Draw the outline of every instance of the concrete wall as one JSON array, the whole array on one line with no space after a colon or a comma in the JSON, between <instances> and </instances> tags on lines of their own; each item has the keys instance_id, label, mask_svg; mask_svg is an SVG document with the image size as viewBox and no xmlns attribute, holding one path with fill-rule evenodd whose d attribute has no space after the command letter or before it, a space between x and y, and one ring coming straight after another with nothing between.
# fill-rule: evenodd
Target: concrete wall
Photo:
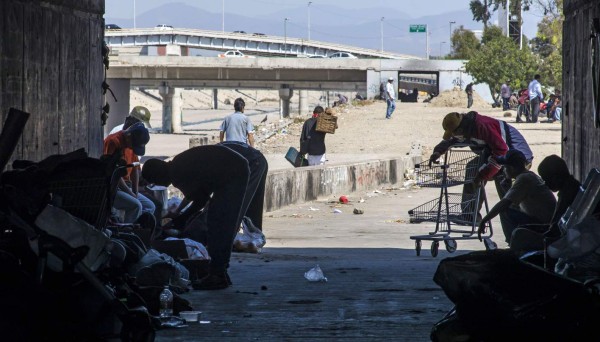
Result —
<instances>
[{"instance_id":1,"label":"concrete wall","mask_svg":"<svg viewBox=\"0 0 600 342\"><path fill-rule=\"evenodd\" d=\"M420 156L407 156L396 159L386 160L377 160L348 165L317 166L270 172L267 178L265 193L265 211L269 212L291 204L305 202L332 195L348 194L357 191L363 191L372 190L383 184L403 184L405 170L412 167L420 161Z\"/></svg>"}]
</instances>

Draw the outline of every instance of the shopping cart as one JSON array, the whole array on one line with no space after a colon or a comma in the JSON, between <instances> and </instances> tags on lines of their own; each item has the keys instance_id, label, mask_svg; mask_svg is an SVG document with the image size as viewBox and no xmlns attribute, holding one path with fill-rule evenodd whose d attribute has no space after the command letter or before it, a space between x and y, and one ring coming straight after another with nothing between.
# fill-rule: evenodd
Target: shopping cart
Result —
<instances>
[{"instance_id":1,"label":"shopping cart","mask_svg":"<svg viewBox=\"0 0 600 342\"><path fill-rule=\"evenodd\" d=\"M415 241L415 250L418 257L420 254L423 240L432 241L431 248L432 257L437 257L440 242L444 242L447 251L453 253L457 248L457 240L478 239L477 232L478 223L480 219L479 210L484 203L486 214L489 210L484 187L474 187L473 182L484 161L484 151L477 145L455 144L444 154L442 163L432 164L428 161L422 163L415 166L417 186L433 188L440 188L439 196L408 211L411 223L435 222L435 230L425 235L417 235L409 237ZM490 221L486 225L487 234L482 236L486 249L495 249L496 245L491 239L493 233ZM463 193L449 193L448 188L463 185Z\"/></svg>"}]
</instances>

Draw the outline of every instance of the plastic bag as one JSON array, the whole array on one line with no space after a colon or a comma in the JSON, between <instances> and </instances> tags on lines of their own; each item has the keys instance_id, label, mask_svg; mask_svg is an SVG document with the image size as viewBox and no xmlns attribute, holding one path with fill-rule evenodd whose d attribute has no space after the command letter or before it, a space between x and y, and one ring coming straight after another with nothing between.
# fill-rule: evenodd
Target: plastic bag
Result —
<instances>
[{"instance_id":1,"label":"plastic bag","mask_svg":"<svg viewBox=\"0 0 600 342\"><path fill-rule=\"evenodd\" d=\"M567 229L565 235L553 243L548 248L548 255L553 258L562 258L567 260L571 260L579 258L595 250L600 247L600 230L598 230L598 226L600 226L600 222L592 216L588 216L583 220L569 229Z\"/></svg>"},{"instance_id":2,"label":"plastic bag","mask_svg":"<svg viewBox=\"0 0 600 342\"><path fill-rule=\"evenodd\" d=\"M207 260L211 259L205 246L201 243L191 239L187 238L180 239L180 238L169 237L169 238L164 239L168 241L173 240L183 240L185 244L187 253L189 259L200 260Z\"/></svg>"},{"instance_id":3,"label":"plastic bag","mask_svg":"<svg viewBox=\"0 0 600 342\"><path fill-rule=\"evenodd\" d=\"M238 232L234 240L233 250L237 252L260 253L262 249L266 243L266 239L264 235L260 229L256 227L248 217L244 217L241 224L241 231Z\"/></svg>"},{"instance_id":4,"label":"plastic bag","mask_svg":"<svg viewBox=\"0 0 600 342\"><path fill-rule=\"evenodd\" d=\"M304 276L308 281L313 282L327 282L327 279L324 275L319 265L317 263L317 265L305 273Z\"/></svg>"}]
</instances>

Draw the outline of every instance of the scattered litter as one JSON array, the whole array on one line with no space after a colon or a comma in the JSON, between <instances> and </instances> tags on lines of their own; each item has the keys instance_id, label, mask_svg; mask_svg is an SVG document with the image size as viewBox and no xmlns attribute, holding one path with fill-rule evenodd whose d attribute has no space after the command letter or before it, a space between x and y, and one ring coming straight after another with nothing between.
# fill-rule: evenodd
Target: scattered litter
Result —
<instances>
[{"instance_id":1,"label":"scattered litter","mask_svg":"<svg viewBox=\"0 0 600 342\"><path fill-rule=\"evenodd\" d=\"M199 321L199 324L209 324L212 322L210 321Z\"/></svg>"},{"instance_id":2,"label":"scattered litter","mask_svg":"<svg viewBox=\"0 0 600 342\"><path fill-rule=\"evenodd\" d=\"M334 213L338 214L336 213L342 213L342 211L338 209L334 209L333 212Z\"/></svg>"},{"instance_id":3,"label":"scattered litter","mask_svg":"<svg viewBox=\"0 0 600 342\"><path fill-rule=\"evenodd\" d=\"M317 265L305 273L304 276L308 281L313 282L327 282L327 279L324 275L319 265L317 263Z\"/></svg>"},{"instance_id":4,"label":"scattered litter","mask_svg":"<svg viewBox=\"0 0 600 342\"><path fill-rule=\"evenodd\" d=\"M362 209L354 208L353 212L354 214L358 214L359 215L364 213L364 211Z\"/></svg>"},{"instance_id":5,"label":"scattered litter","mask_svg":"<svg viewBox=\"0 0 600 342\"><path fill-rule=\"evenodd\" d=\"M372 191L375 193L381 193L381 191L377 190Z\"/></svg>"},{"instance_id":6,"label":"scattered litter","mask_svg":"<svg viewBox=\"0 0 600 342\"><path fill-rule=\"evenodd\" d=\"M310 207L309 206L309 210L312 211L318 211L321 209Z\"/></svg>"},{"instance_id":7,"label":"scattered litter","mask_svg":"<svg viewBox=\"0 0 600 342\"><path fill-rule=\"evenodd\" d=\"M366 201L362 198L360 198L359 203L363 203Z\"/></svg>"},{"instance_id":8,"label":"scattered litter","mask_svg":"<svg viewBox=\"0 0 600 342\"><path fill-rule=\"evenodd\" d=\"M339 197L339 202L345 204L349 203L348 202L348 198L345 196L343 195Z\"/></svg>"}]
</instances>

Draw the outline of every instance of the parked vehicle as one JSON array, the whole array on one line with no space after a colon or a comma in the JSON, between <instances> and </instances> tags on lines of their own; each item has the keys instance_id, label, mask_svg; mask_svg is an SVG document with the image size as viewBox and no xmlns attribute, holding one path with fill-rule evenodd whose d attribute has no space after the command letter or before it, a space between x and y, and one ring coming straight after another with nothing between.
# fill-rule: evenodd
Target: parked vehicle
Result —
<instances>
[{"instance_id":1,"label":"parked vehicle","mask_svg":"<svg viewBox=\"0 0 600 342\"><path fill-rule=\"evenodd\" d=\"M253 56L245 55L245 54L238 50L230 50L218 55L218 57L225 58L256 58Z\"/></svg>"},{"instance_id":2,"label":"parked vehicle","mask_svg":"<svg viewBox=\"0 0 600 342\"><path fill-rule=\"evenodd\" d=\"M266 34L262 33L254 33L251 35L256 36L266 36Z\"/></svg>"},{"instance_id":3,"label":"parked vehicle","mask_svg":"<svg viewBox=\"0 0 600 342\"><path fill-rule=\"evenodd\" d=\"M233 32L233 33L244 34L246 34L246 31L238 30L234 31Z\"/></svg>"},{"instance_id":4,"label":"parked vehicle","mask_svg":"<svg viewBox=\"0 0 600 342\"><path fill-rule=\"evenodd\" d=\"M336 52L330 55L329 54L329 58L345 58L358 59L358 57L357 57L352 54L348 52Z\"/></svg>"}]
</instances>

